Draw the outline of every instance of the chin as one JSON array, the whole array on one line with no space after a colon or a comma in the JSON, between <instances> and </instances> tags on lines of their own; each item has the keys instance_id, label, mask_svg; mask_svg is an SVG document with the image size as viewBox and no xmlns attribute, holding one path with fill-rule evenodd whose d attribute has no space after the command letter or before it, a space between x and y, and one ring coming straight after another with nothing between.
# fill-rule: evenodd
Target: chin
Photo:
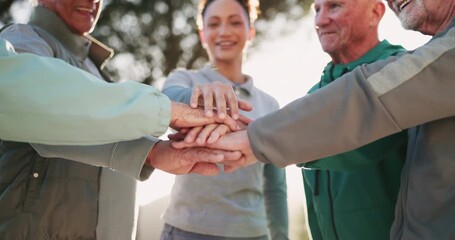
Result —
<instances>
[{"instance_id":1,"label":"chin","mask_svg":"<svg viewBox=\"0 0 455 240\"><path fill-rule=\"evenodd\" d=\"M403 28L409 30L414 30L418 31L422 23L422 19L418 17L411 16L405 15L400 15L399 19Z\"/></svg>"},{"instance_id":2,"label":"chin","mask_svg":"<svg viewBox=\"0 0 455 240\"><path fill-rule=\"evenodd\" d=\"M239 58L237 57L241 54L231 55L224 54L222 55L214 56L214 59L218 61L225 61L223 62L230 61L234 61L234 60Z\"/></svg>"}]
</instances>

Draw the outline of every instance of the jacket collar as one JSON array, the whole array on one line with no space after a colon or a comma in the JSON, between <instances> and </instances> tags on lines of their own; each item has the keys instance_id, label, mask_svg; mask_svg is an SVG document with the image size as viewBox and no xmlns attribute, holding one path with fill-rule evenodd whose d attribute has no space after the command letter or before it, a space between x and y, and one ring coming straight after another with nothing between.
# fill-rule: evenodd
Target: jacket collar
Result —
<instances>
[{"instance_id":1,"label":"jacket collar","mask_svg":"<svg viewBox=\"0 0 455 240\"><path fill-rule=\"evenodd\" d=\"M29 24L39 27L46 31L54 37L67 49L82 62L88 57L101 69L105 62L113 56L113 50L100 42L89 35L82 36L74 34L60 18L58 15L42 6L36 6L29 22Z\"/></svg>"},{"instance_id":2,"label":"jacket collar","mask_svg":"<svg viewBox=\"0 0 455 240\"><path fill-rule=\"evenodd\" d=\"M398 45L394 45L390 44L387 40L383 40L377 44L377 45L362 56L356 60L346 64L334 64L331 62L324 68L324 72L321 80L323 85L327 84L346 73L351 71L358 66L362 64L375 62L383 57L389 56L405 50L405 49Z\"/></svg>"}]
</instances>

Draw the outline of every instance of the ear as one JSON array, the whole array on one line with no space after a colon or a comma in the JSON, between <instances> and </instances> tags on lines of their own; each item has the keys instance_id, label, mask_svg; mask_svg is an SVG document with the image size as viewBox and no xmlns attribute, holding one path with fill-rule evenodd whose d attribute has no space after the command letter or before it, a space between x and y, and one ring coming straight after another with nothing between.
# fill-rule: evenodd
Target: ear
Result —
<instances>
[{"instance_id":1,"label":"ear","mask_svg":"<svg viewBox=\"0 0 455 240\"><path fill-rule=\"evenodd\" d=\"M44 0L38 0L34 1L31 2L33 2L37 5L35 6L46 6L46 1Z\"/></svg>"},{"instance_id":2,"label":"ear","mask_svg":"<svg viewBox=\"0 0 455 240\"><path fill-rule=\"evenodd\" d=\"M379 25L379 23L384 15L385 13L385 7L384 3L380 0L378 2L377 0L373 7L372 12L372 16L370 24L371 26L375 26L375 27Z\"/></svg>"},{"instance_id":3,"label":"ear","mask_svg":"<svg viewBox=\"0 0 455 240\"><path fill-rule=\"evenodd\" d=\"M198 30L198 33L201 44L205 49L207 45L204 33L203 34L203 30Z\"/></svg>"},{"instance_id":4,"label":"ear","mask_svg":"<svg viewBox=\"0 0 455 240\"><path fill-rule=\"evenodd\" d=\"M250 27L249 31L249 35L248 39L251 43L253 41L256 35L256 31L254 27Z\"/></svg>"}]
</instances>

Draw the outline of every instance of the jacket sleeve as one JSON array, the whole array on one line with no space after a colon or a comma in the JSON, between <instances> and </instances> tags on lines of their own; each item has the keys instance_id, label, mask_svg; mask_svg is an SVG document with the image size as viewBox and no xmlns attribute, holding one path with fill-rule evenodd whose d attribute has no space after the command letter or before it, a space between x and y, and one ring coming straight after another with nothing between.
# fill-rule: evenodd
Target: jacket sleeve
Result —
<instances>
[{"instance_id":1,"label":"jacket sleeve","mask_svg":"<svg viewBox=\"0 0 455 240\"><path fill-rule=\"evenodd\" d=\"M417 125L455 115L455 93L453 95L455 70L455 29L451 29L445 36L433 40L413 52L390 58L386 60L359 67L329 85L310 95L301 98L289 104L280 110L257 120L248 126L248 136L255 156L261 161L283 167L292 164L311 161L354 149L383 137Z\"/></svg>"},{"instance_id":2,"label":"jacket sleeve","mask_svg":"<svg viewBox=\"0 0 455 240\"><path fill-rule=\"evenodd\" d=\"M166 80L163 87L163 93L167 96L173 101L189 104L191 99L192 93L192 86L193 86L191 78L187 70L177 70L169 75Z\"/></svg>"},{"instance_id":3,"label":"jacket sleeve","mask_svg":"<svg viewBox=\"0 0 455 240\"><path fill-rule=\"evenodd\" d=\"M287 195L286 174L284 169L278 168L272 164L265 164L264 169L264 195L267 215L269 223L269 228L271 235L272 239L288 239L288 216Z\"/></svg>"},{"instance_id":4,"label":"jacket sleeve","mask_svg":"<svg viewBox=\"0 0 455 240\"><path fill-rule=\"evenodd\" d=\"M170 119L170 100L156 89L152 87L132 81L110 84L99 81L92 75L69 65L60 60L25 53L15 54L13 48L6 41L0 40L0 77L0 101L3 105L0 109L0 114L2 121L0 125L0 138L4 140L64 145L89 145L136 139L149 134L157 136L166 133Z\"/></svg>"},{"instance_id":5,"label":"jacket sleeve","mask_svg":"<svg viewBox=\"0 0 455 240\"><path fill-rule=\"evenodd\" d=\"M73 146L53 145L31 144L33 148L37 151L40 156L50 158L61 158L75 161L95 166L108 168L139 180L147 180L153 170L153 168L144 165L147 156L150 150L159 139L152 137L144 137L139 139L108 144L89 146Z\"/></svg>"}]
</instances>

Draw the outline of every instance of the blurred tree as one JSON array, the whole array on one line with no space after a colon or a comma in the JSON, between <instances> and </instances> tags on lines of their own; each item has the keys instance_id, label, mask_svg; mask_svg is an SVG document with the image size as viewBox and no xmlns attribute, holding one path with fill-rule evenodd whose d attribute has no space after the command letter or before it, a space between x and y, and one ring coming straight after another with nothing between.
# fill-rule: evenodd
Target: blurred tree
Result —
<instances>
[{"instance_id":1,"label":"blurred tree","mask_svg":"<svg viewBox=\"0 0 455 240\"><path fill-rule=\"evenodd\" d=\"M14 1L15 0L0 0L0 23L3 23L12 21L12 19L9 11Z\"/></svg>"},{"instance_id":2,"label":"blurred tree","mask_svg":"<svg viewBox=\"0 0 455 240\"><path fill-rule=\"evenodd\" d=\"M205 52L199 43L196 27L196 10L197 0L105 0L103 11L93 35L115 49L116 54L113 60L106 66L107 70L116 79L135 79L147 84L151 84L170 73L174 69L178 67L189 68L197 68L204 64L207 59ZM290 31L295 27L294 23L303 17L308 12L312 0L261 0L261 14L259 19L256 23L257 32L256 43L260 42L262 39L278 36L284 32ZM12 16L12 6L16 3L23 3L30 0L0 0L0 24L16 20ZM274 19L285 23L274 25Z\"/></svg>"}]
</instances>

